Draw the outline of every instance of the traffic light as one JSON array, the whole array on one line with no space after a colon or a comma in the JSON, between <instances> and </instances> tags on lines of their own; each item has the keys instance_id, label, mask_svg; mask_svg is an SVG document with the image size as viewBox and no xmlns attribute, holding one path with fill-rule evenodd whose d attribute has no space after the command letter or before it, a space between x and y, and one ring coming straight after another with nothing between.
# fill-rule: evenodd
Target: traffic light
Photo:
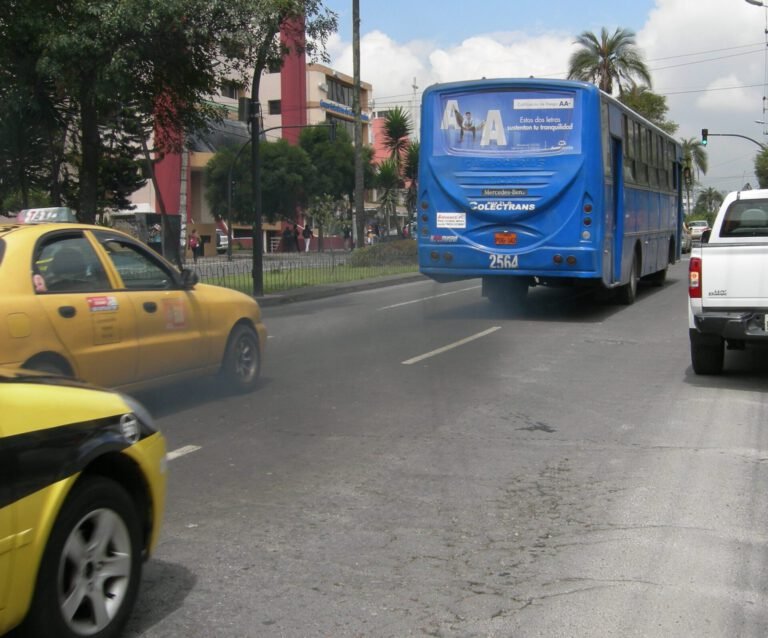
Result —
<instances>
[{"instance_id":1,"label":"traffic light","mask_svg":"<svg viewBox=\"0 0 768 638\"><path fill-rule=\"evenodd\" d=\"M701 131L701 145L706 146L708 142L708 129L704 127Z\"/></svg>"}]
</instances>

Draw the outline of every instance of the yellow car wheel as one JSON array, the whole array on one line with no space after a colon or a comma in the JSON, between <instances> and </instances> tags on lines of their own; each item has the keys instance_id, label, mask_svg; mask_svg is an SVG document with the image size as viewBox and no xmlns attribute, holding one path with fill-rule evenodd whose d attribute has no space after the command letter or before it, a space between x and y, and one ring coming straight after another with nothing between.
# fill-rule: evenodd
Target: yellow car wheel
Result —
<instances>
[{"instance_id":1,"label":"yellow car wheel","mask_svg":"<svg viewBox=\"0 0 768 638\"><path fill-rule=\"evenodd\" d=\"M40 355L32 358L22 366L26 369L63 376L73 376L71 366L64 360L58 357L46 355Z\"/></svg>"},{"instance_id":2,"label":"yellow car wheel","mask_svg":"<svg viewBox=\"0 0 768 638\"><path fill-rule=\"evenodd\" d=\"M259 378L261 361L258 334L249 326L241 324L234 328L229 338L223 361L221 373L225 384L225 389L237 392L250 392L256 387Z\"/></svg>"},{"instance_id":3,"label":"yellow car wheel","mask_svg":"<svg viewBox=\"0 0 768 638\"><path fill-rule=\"evenodd\" d=\"M88 477L75 487L63 506L51 533L38 574L33 602L23 628L23 635L38 637L53 636L60 638L111 638L119 634L127 620L136 598L140 582L142 563L141 526L133 503L126 490L113 481L102 477Z\"/></svg>"}]
</instances>

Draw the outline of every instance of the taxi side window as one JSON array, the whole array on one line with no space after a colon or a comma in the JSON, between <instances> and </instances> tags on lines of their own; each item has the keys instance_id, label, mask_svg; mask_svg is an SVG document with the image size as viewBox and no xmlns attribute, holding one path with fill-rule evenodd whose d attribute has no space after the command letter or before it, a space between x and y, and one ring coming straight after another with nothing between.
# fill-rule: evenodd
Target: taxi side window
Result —
<instances>
[{"instance_id":1,"label":"taxi side window","mask_svg":"<svg viewBox=\"0 0 768 638\"><path fill-rule=\"evenodd\" d=\"M48 238L38 249L33 266L33 284L37 293L61 293L102 291L110 288L107 276L97 255L90 243L81 235L67 235Z\"/></svg>"},{"instance_id":2,"label":"taxi side window","mask_svg":"<svg viewBox=\"0 0 768 638\"><path fill-rule=\"evenodd\" d=\"M158 262L146 251L132 243L124 242L113 237L102 240L102 244L123 281L125 288L129 290L143 290L170 289L176 286L172 274Z\"/></svg>"}]
</instances>

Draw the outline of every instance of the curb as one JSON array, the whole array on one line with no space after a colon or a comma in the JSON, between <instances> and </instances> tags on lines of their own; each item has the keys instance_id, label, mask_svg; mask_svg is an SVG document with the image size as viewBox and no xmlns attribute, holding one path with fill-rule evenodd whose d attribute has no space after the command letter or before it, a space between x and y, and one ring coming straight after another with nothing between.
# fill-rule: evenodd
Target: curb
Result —
<instances>
[{"instance_id":1,"label":"curb","mask_svg":"<svg viewBox=\"0 0 768 638\"><path fill-rule=\"evenodd\" d=\"M271 307L291 303L325 298L359 291L380 288L405 283L429 280L426 276L419 273L408 273L401 275L395 275L366 280L293 289L283 292L270 294L255 298L261 307Z\"/></svg>"}]
</instances>

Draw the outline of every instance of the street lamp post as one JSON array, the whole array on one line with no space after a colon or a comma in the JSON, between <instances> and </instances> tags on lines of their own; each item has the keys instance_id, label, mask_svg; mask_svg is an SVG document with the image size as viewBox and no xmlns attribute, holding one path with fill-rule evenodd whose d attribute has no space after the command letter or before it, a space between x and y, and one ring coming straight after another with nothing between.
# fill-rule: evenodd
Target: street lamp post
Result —
<instances>
[{"instance_id":1,"label":"street lamp post","mask_svg":"<svg viewBox=\"0 0 768 638\"><path fill-rule=\"evenodd\" d=\"M252 100L250 110L251 134L252 173L253 195L254 200L253 205L252 252L252 262L253 296L258 297L263 297L263 259L262 216L262 190L260 176L260 155L259 134L260 118L259 120L260 103L256 100Z\"/></svg>"}]
</instances>

